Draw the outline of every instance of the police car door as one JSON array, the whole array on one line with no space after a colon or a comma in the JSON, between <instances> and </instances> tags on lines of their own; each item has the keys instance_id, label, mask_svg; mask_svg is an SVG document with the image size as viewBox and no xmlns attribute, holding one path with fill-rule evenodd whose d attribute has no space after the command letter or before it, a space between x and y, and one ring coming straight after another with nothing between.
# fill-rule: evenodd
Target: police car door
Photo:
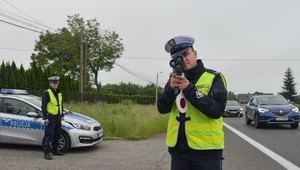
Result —
<instances>
[{"instance_id":1,"label":"police car door","mask_svg":"<svg viewBox=\"0 0 300 170\"><path fill-rule=\"evenodd\" d=\"M1 125L2 129L1 134L1 141L6 143L10 143L33 144L38 144L40 143L42 124L41 118L36 118L27 116L28 111L29 112L36 112L36 109L30 105L22 101L15 99L5 98L4 101L4 112L1 116Z\"/></svg>"}]
</instances>

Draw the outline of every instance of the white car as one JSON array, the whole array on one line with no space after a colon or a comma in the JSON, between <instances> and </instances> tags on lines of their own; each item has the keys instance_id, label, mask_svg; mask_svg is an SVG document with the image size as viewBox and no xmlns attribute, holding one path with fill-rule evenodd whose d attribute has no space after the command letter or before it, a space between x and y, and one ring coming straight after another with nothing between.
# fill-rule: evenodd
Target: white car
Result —
<instances>
[{"instance_id":1,"label":"white car","mask_svg":"<svg viewBox=\"0 0 300 170\"><path fill-rule=\"evenodd\" d=\"M7 89L1 89L0 98L0 143L19 144L38 145L42 146L45 128L44 123L42 119L41 102L42 101L40 97L28 94L27 90ZM102 142L103 130L99 122L87 116L64 109L65 119L62 123L61 138L60 136L58 149L63 152L66 152L70 148L93 146Z\"/></svg>"}]
</instances>

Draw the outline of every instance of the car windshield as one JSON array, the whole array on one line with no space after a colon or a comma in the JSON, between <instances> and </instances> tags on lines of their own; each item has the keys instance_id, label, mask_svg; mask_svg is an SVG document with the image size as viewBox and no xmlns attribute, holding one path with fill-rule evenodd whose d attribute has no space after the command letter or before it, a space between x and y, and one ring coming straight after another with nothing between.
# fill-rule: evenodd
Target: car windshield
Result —
<instances>
[{"instance_id":1,"label":"car windshield","mask_svg":"<svg viewBox=\"0 0 300 170\"><path fill-rule=\"evenodd\" d=\"M41 108L42 104L42 100L40 99L27 99L25 100L32 104L38 107L39 108ZM65 108L64 107L64 112L62 113L66 114L71 112Z\"/></svg>"},{"instance_id":2,"label":"car windshield","mask_svg":"<svg viewBox=\"0 0 300 170\"><path fill-rule=\"evenodd\" d=\"M257 103L261 105L284 105L288 104L287 100L284 97L280 96L261 96L263 97L258 97L257 99Z\"/></svg>"},{"instance_id":3,"label":"car windshield","mask_svg":"<svg viewBox=\"0 0 300 170\"><path fill-rule=\"evenodd\" d=\"M225 105L230 106L240 106L240 104L236 101L227 101L227 104Z\"/></svg>"}]
</instances>

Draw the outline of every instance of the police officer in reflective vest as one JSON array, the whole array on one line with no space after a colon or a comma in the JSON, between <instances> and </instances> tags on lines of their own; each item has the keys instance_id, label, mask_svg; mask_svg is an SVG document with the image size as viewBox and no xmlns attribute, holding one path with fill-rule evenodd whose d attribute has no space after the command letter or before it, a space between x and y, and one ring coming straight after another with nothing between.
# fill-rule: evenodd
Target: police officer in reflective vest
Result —
<instances>
[{"instance_id":1,"label":"police officer in reflective vest","mask_svg":"<svg viewBox=\"0 0 300 170\"><path fill-rule=\"evenodd\" d=\"M221 170L222 166L224 142L223 122L222 118L227 100L226 80L222 74L213 70L205 68L201 59L197 59L197 51L193 49L194 38L187 36L179 36L173 38L166 43L165 48L166 52L170 53L173 58L179 54L183 57L183 75L173 74L165 86L164 91L159 97L157 103L158 110L161 114L170 113L167 132L166 143L169 149L168 150L171 156L171 170L190 170L194 169L209 170ZM180 93L175 95L174 89L179 89Z\"/></svg>"},{"instance_id":2,"label":"police officer in reflective vest","mask_svg":"<svg viewBox=\"0 0 300 170\"><path fill-rule=\"evenodd\" d=\"M45 134L43 139L44 153L44 158L50 160L52 159L51 152L55 155L64 155L64 153L60 152L58 149L58 143L60 138L61 132L61 123L64 119L62 100L62 95L58 88L59 81L59 77L57 76L48 77L50 88L43 93L42 100L42 106L43 118L45 125Z\"/></svg>"}]
</instances>

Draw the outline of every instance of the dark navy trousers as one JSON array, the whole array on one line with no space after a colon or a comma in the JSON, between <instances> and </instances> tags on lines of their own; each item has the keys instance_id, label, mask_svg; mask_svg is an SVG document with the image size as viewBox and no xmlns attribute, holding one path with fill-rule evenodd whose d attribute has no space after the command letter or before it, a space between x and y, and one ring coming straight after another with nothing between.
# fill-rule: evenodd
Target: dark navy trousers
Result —
<instances>
[{"instance_id":1,"label":"dark navy trousers","mask_svg":"<svg viewBox=\"0 0 300 170\"><path fill-rule=\"evenodd\" d=\"M48 153L53 151L53 149L56 150L58 145L58 142L60 138L61 132L61 116L59 115L53 115L49 114L48 118L49 122L46 126L45 129L45 134L43 139L44 153Z\"/></svg>"},{"instance_id":2,"label":"dark navy trousers","mask_svg":"<svg viewBox=\"0 0 300 170\"><path fill-rule=\"evenodd\" d=\"M209 160L205 160L200 158L179 158L181 157L171 155L171 170L222 170L222 158L218 158Z\"/></svg>"}]
</instances>

